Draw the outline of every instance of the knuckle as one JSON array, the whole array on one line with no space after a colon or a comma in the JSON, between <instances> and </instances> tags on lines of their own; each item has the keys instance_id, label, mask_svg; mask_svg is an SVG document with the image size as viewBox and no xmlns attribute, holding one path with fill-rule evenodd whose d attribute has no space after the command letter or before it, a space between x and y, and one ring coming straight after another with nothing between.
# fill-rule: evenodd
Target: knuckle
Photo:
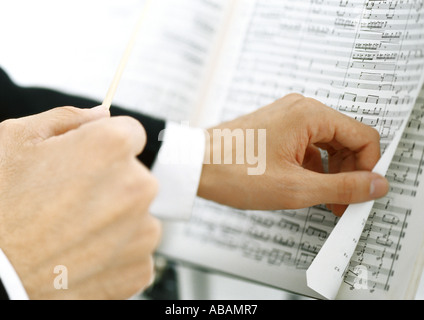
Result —
<instances>
[{"instance_id":1,"label":"knuckle","mask_svg":"<svg viewBox=\"0 0 424 320\"><path fill-rule=\"evenodd\" d=\"M339 200L340 204L348 204L352 203L353 199L354 191L356 188L356 184L355 180L348 176L342 176L338 184L337 191L337 197Z\"/></svg>"},{"instance_id":2,"label":"knuckle","mask_svg":"<svg viewBox=\"0 0 424 320\"><path fill-rule=\"evenodd\" d=\"M148 187L149 193L149 198L153 199L154 198L156 197L159 191L159 183L158 181L152 174L148 173L147 178L146 186Z\"/></svg>"},{"instance_id":3,"label":"knuckle","mask_svg":"<svg viewBox=\"0 0 424 320\"><path fill-rule=\"evenodd\" d=\"M109 118L108 120L100 121L96 123L90 127L91 131L90 132L90 136L96 138L96 140L107 141L109 140L109 135L111 135L109 125L108 126Z\"/></svg>"},{"instance_id":4,"label":"knuckle","mask_svg":"<svg viewBox=\"0 0 424 320\"><path fill-rule=\"evenodd\" d=\"M297 93L291 93L281 98L276 101L276 105L279 105L284 106L290 109L292 109L298 105L298 103L299 103L305 99L306 98L302 95Z\"/></svg>"},{"instance_id":5,"label":"knuckle","mask_svg":"<svg viewBox=\"0 0 424 320\"><path fill-rule=\"evenodd\" d=\"M122 116L118 117L123 124L123 127L128 128L136 129L140 130L139 134L140 134L145 137L146 137L146 132L142 124L136 119L132 117L128 116Z\"/></svg>"},{"instance_id":6,"label":"knuckle","mask_svg":"<svg viewBox=\"0 0 424 320\"><path fill-rule=\"evenodd\" d=\"M151 218L151 234L152 238L154 241L154 248L156 248L160 239L161 239L162 235L162 226L160 221L156 218L152 216L150 216Z\"/></svg>"},{"instance_id":7,"label":"knuckle","mask_svg":"<svg viewBox=\"0 0 424 320\"><path fill-rule=\"evenodd\" d=\"M304 96L302 94L296 93L291 93L287 95L281 99L279 100L291 100L293 101L300 100L304 99Z\"/></svg>"},{"instance_id":8,"label":"knuckle","mask_svg":"<svg viewBox=\"0 0 424 320\"><path fill-rule=\"evenodd\" d=\"M136 126L139 130L140 137L144 139L145 140L147 140L147 134L144 126L136 119L131 117L126 117L128 118L128 122L129 120L135 128Z\"/></svg>"},{"instance_id":9,"label":"knuckle","mask_svg":"<svg viewBox=\"0 0 424 320\"><path fill-rule=\"evenodd\" d=\"M153 257L150 255L146 260L141 263L140 262L139 269L140 271L138 276L134 282L134 290L138 291L143 290L151 284L154 277L155 272L155 268L154 261Z\"/></svg>"},{"instance_id":10,"label":"knuckle","mask_svg":"<svg viewBox=\"0 0 424 320\"><path fill-rule=\"evenodd\" d=\"M109 138L111 142L118 146L127 147L130 145L130 140L126 131L121 128L117 127L112 127L109 132L110 132Z\"/></svg>"},{"instance_id":11,"label":"knuckle","mask_svg":"<svg viewBox=\"0 0 424 320\"><path fill-rule=\"evenodd\" d=\"M7 146L10 148L3 148L8 153L12 150L19 145L20 147L25 141L25 133L28 129L24 122L17 119L10 119L4 121L0 123L0 136L5 146Z\"/></svg>"},{"instance_id":12,"label":"knuckle","mask_svg":"<svg viewBox=\"0 0 424 320\"><path fill-rule=\"evenodd\" d=\"M141 189L141 196L140 198L145 204L146 202L150 204L154 201L158 193L158 184L155 179L154 182L150 183L152 182L148 181L147 184L145 180Z\"/></svg>"},{"instance_id":13,"label":"knuckle","mask_svg":"<svg viewBox=\"0 0 424 320\"><path fill-rule=\"evenodd\" d=\"M65 106L63 107L59 107L52 110L58 112L59 112L63 114L63 115L67 117L68 116L77 116L81 114L83 110L75 107L69 106Z\"/></svg>"},{"instance_id":14,"label":"knuckle","mask_svg":"<svg viewBox=\"0 0 424 320\"><path fill-rule=\"evenodd\" d=\"M158 192L159 186L158 182L154 176L144 166L137 163L136 167L128 170L127 175L127 184L125 188L125 191L127 195L132 202L140 203L140 206L145 206L146 203L151 203L156 196Z\"/></svg>"},{"instance_id":15,"label":"knuckle","mask_svg":"<svg viewBox=\"0 0 424 320\"><path fill-rule=\"evenodd\" d=\"M139 224L138 229L140 233L139 237L135 240L138 244L138 252L141 252L141 257L147 255L152 254L156 249L162 236L162 226L160 221L154 216L147 212L141 219L139 217L136 222Z\"/></svg>"},{"instance_id":16,"label":"knuckle","mask_svg":"<svg viewBox=\"0 0 424 320\"><path fill-rule=\"evenodd\" d=\"M109 146L113 148L114 152L115 151L131 150L131 141L129 136L125 129L109 124L109 121L105 121L96 131L100 140L106 141Z\"/></svg>"},{"instance_id":17,"label":"knuckle","mask_svg":"<svg viewBox=\"0 0 424 320\"><path fill-rule=\"evenodd\" d=\"M308 119L310 115L309 113L311 108L310 109L310 105L308 102L307 98L303 97L302 98L292 103L289 107L289 114L297 121L303 121L297 123L302 123Z\"/></svg>"},{"instance_id":18,"label":"knuckle","mask_svg":"<svg viewBox=\"0 0 424 320\"><path fill-rule=\"evenodd\" d=\"M377 129L373 128L371 128L371 138L376 141L379 142L381 138L380 133Z\"/></svg>"},{"instance_id":19,"label":"knuckle","mask_svg":"<svg viewBox=\"0 0 424 320\"><path fill-rule=\"evenodd\" d=\"M312 123L314 128L318 123L324 123L326 119L331 119L331 115L333 114L334 110L315 99L307 97L303 97L302 99L296 101L291 108L292 115L297 122L297 123L301 123L305 126Z\"/></svg>"},{"instance_id":20,"label":"knuckle","mask_svg":"<svg viewBox=\"0 0 424 320\"><path fill-rule=\"evenodd\" d=\"M131 265L128 269L124 269L126 275L125 280L127 281L121 283L119 296L120 295L123 299L127 299L141 292L147 288L151 284L154 277L155 271L154 262L153 257L150 255L145 257L141 260ZM115 294L111 293L110 295L112 296Z\"/></svg>"},{"instance_id":21,"label":"knuckle","mask_svg":"<svg viewBox=\"0 0 424 320\"><path fill-rule=\"evenodd\" d=\"M140 186L141 186L147 198L151 200L156 196L159 190L159 185L158 181L148 169L142 165L138 164L139 170L139 178L138 178Z\"/></svg>"},{"instance_id":22,"label":"knuckle","mask_svg":"<svg viewBox=\"0 0 424 320\"><path fill-rule=\"evenodd\" d=\"M321 110L319 110L321 106L320 102L315 99L311 98L304 98L302 101L301 107L307 112L318 112Z\"/></svg>"},{"instance_id":23,"label":"knuckle","mask_svg":"<svg viewBox=\"0 0 424 320\"><path fill-rule=\"evenodd\" d=\"M47 111L50 116L54 119L58 121L62 121L66 119L79 119L83 116L84 109L80 109L75 107L69 106L65 106L63 107L58 107L51 110ZM77 122L83 123L81 121L81 120Z\"/></svg>"},{"instance_id":24,"label":"knuckle","mask_svg":"<svg viewBox=\"0 0 424 320\"><path fill-rule=\"evenodd\" d=\"M9 119L0 123L0 130L2 133L3 134L7 134L14 133L14 132L22 130L24 127L20 122L18 119Z\"/></svg>"},{"instance_id":25,"label":"knuckle","mask_svg":"<svg viewBox=\"0 0 424 320\"><path fill-rule=\"evenodd\" d=\"M159 244L162 237L162 226L160 221L152 215L149 212L144 218L140 220L142 223L141 229L143 230L143 236L145 240L140 246L139 250L145 254L153 254L157 248Z\"/></svg>"}]
</instances>

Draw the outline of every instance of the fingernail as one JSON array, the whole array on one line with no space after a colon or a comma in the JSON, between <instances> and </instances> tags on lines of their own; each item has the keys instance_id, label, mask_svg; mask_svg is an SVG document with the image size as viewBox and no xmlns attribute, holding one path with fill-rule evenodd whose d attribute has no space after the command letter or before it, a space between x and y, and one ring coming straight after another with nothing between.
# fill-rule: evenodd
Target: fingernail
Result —
<instances>
[{"instance_id":1,"label":"fingernail","mask_svg":"<svg viewBox=\"0 0 424 320\"><path fill-rule=\"evenodd\" d=\"M373 199L377 199L385 196L388 192L389 186L388 182L385 178L381 177L372 180L370 188L370 195Z\"/></svg>"}]
</instances>

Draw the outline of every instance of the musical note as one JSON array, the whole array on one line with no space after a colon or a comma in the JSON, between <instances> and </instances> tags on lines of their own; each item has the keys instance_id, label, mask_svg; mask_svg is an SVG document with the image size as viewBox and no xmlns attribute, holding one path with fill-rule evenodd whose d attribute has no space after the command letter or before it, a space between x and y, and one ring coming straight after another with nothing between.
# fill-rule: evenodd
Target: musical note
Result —
<instances>
[{"instance_id":1,"label":"musical note","mask_svg":"<svg viewBox=\"0 0 424 320\"><path fill-rule=\"evenodd\" d=\"M319 239L323 241L327 238L328 234L327 231L314 227L309 226L306 231L306 234L310 236L315 236Z\"/></svg>"},{"instance_id":2,"label":"musical note","mask_svg":"<svg viewBox=\"0 0 424 320\"><path fill-rule=\"evenodd\" d=\"M314 98L331 107L378 130L381 136L381 146L383 154L402 125L408 124L387 174L392 186L389 195L375 203L368 221L363 221L364 229L361 235L350 240L356 249L347 268L333 266L344 283L340 288L340 297L352 297L357 290L350 290L355 276L352 272L358 265L366 267L369 272L367 298L380 298L396 284L395 271L402 259L405 234L415 227L409 224L414 214L411 207L422 181L424 148L424 92L418 99L410 121L406 122L421 88L424 71L424 13L419 1L317 0L284 1L278 0L255 0L239 26L240 38L233 41L238 45L225 47L237 63L224 63L220 75L228 75L227 81L218 92L221 98L220 102L208 101L206 107L214 111L216 121L226 121L253 111L289 93L296 92ZM267 274L273 274L272 285L279 281L281 287L297 290L299 282L288 278L285 273L304 279L305 270L309 267L338 220L322 206L298 210L270 212L246 212L242 214L232 209L198 199L192 217L203 217L203 224L189 227L197 238L182 233L175 237L184 239L188 247L198 242L202 249L183 257L190 262L216 265L211 252L223 259L236 257L243 263L255 263L257 272L244 272L243 268L237 268L223 262L219 269L223 271L271 284ZM225 247L223 238L228 236L233 246ZM213 229L210 223L221 227Z\"/></svg>"}]
</instances>

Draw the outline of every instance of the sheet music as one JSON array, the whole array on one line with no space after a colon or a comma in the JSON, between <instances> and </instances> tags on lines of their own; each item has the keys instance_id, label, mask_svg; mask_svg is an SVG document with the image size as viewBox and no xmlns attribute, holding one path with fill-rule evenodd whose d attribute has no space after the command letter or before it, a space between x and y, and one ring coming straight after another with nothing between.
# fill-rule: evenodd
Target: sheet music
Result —
<instances>
[{"instance_id":1,"label":"sheet music","mask_svg":"<svg viewBox=\"0 0 424 320\"><path fill-rule=\"evenodd\" d=\"M169 0L151 1L149 12L144 23L145 27L141 31L116 96L116 102L129 106L157 117L175 121L187 121L194 112L207 77L214 49L216 45L231 1L221 0L181 0L177 1Z\"/></svg>"},{"instance_id":2,"label":"sheet music","mask_svg":"<svg viewBox=\"0 0 424 320\"><path fill-rule=\"evenodd\" d=\"M349 206L329 236L318 254L306 272L307 283L309 287L327 299L335 299L342 283L345 270L347 270L348 266L370 213L375 201L368 201L368 202L353 204ZM406 120L392 141L387 147L384 153L373 170L373 172L383 175L386 175L392 159L406 126Z\"/></svg>"},{"instance_id":3,"label":"sheet music","mask_svg":"<svg viewBox=\"0 0 424 320\"><path fill-rule=\"evenodd\" d=\"M241 44L236 66L231 77L222 108L215 112L215 122L230 120L272 102L288 93L297 92L316 99L380 131L383 153L411 111L423 83L424 47L423 1L369 1L359 0L341 1L321 0L285 1L259 0L254 2ZM294 211L268 212L242 212L207 202L199 199L191 223L169 226L174 233L163 245L164 253L198 264L277 287L311 296L317 296L306 285L305 272L337 223L337 219L322 206ZM362 241L361 265L355 255L345 279L347 288L341 290L341 297L351 296L357 291L348 289L356 265L365 266L371 274L367 285L373 284L366 294L375 297L382 297L397 285L397 260L406 232L409 219L413 219L411 205L416 197L421 176L421 162L411 165L414 160L404 156L396 163L399 152L412 141L402 139L388 176L391 181L396 180L388 197L375 203L371 217L377 219L367 223L365 228L378 225L380 229L373 229L366 246ZM417 119L411 118L408 129L414 126L422 130ZM419 157L420 147L416 143L413 157ZM409 176L400 182L399 174ZM415 181L411 184L412 172L415 172ZM421 138L422 131L413 134Z\"/></svg>"},{"instance_id":4,"label":"sheet music","mask_svg":"<svg viewBox=\"0 0 424 320\"><path fill-rule=\"evenodd\" d=\"M418 279L409 279L405 276L412 273L417 256L420 252L422 243L424 219L422 212L424 193L424 182L423 177L424 161L424 88L423 88L388 172L386 176L391 184L390 194L375 203L344 278L344 282L339 293L340 298L355 296L359 293L363 298L370 297L391 298L402 297L413 298L413 293L408 291L408 286L415 282L418 286ZM357 271L364 267L366 271L365 275L366 285L358 290L353 290L358 283ZM388 295L383 294L388 291Z\"/></svg>"},{"instance_id":5,"label":"sheet music","mask_svg":"<svg viewBox=\"0 0 424 320\"><path fill-rule=\"evenodd\" d=\"M316 297L306 286L304 274L338 220L322 206L296 211L266 212L250 212L240 211L199 200L190 225L178 224L166 225L165 234L170 234L162 245L162 252L169 256L214 270L227 272L232 275ZM407 290L410 282L418 284L418 279L409 279L405 276L411 273L422 243L424 219L422 212L424 193L424 87L386 176L392 184L389 194L375 203L346 273L338 297L342 299L359 298L383 299L404 297L413 298L413 294Z\"/></svg>"},{"instance_id":6,"label":"sheet music","mask_svg":"<svg viewBox=\"0 0 424 320\"><path fill-rule=\"evenodd\" d=\"M380 130L383 137L383 149L413 103L423 74L423 1L305 0L239 0L239 12L228 32L230 41L222 52L223 59L217 67L215 81L210 93L202 123L206 125L231 119L254 110L288 93L299 92L319 100ZM239 211L198 199L191 224L167 225L162 251L169 256L240 277L312 296L313 292L306 287L305 272L338 221L333 215L320 206L296 211L262 212ZM22 21L14 19L10 12L3 11L1 22L4 30L20 28L20 43L2 33L3 42L9 44L1 50L1 61L21 83L44 85L102 98L121 54L138 13L138 1L128 0L118 4L112 1L89 3L77 1L69 5L69 17L58 2L44 0L42 5L56 8L45 16L43 7L30 1L21 1L14 5L18 14L21 6L32 9L22 14ZM157 1L149 23L149 35L141 36L119 89L116 102L175 120L188 119L196 104L219 29L225 15L228 0L176 1ZM423 223L419 209L423 198L423 130L424 98L422 94L414 111L405 135L398 148L387 176L393 188L388 196L376 202L353 257L339 294L341 298L360 296L379 298L409 294L404 274L409 274L420 242L416 238ZM70 25L46 38L41 46L37 35L66 20ZM367 289L363 289L358 281L361 267L367 268ZM103 17L94 29L92 18L96 13ZM60 67L55 70L45 67L52 64L52 60ZM31 50L31 57L16 55ZM365 24L358 24L357 17L363 17ZM33 41L25 41L29 31ZM84 18L74 22L82 11ZM31 72L35 78L24 81Z\"/></svg>"}]
</instances>

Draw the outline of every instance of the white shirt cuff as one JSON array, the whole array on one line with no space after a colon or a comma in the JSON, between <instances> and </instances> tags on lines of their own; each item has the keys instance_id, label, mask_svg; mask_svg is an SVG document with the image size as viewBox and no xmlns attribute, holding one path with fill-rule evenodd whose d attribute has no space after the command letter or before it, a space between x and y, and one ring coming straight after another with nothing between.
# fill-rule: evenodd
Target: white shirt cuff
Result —
<instances>
[{"instance_id":1,"label":"white shirt cuff","mask_svg":"<svg viewBox=\"0 0 424 320\"><path fill-rule=\"evenodd\" d=\"M205 134L203 129L192 128L187 124L182 123L181 125L172 122L168 122L165 129L158 138L163 142L158 157L152 169L152 173L159 180L159 193L152 205L150 210L152 214L161 219L180 220L186 220L190 218L193 207L197 194L203 165L205 150Z\"/></svg>"},{"instance_id":2,"label":"white shirt cuff","mask_svg":"<svg viewBox=\"0 0 424 320\"><path fill-rule=\"evenodd\" d=\"M19 277L8 259L2 250L0 248L0 277L4 287L8 295L10 300L30 300L25 290Z\"/></svg>"}]
</instances>

